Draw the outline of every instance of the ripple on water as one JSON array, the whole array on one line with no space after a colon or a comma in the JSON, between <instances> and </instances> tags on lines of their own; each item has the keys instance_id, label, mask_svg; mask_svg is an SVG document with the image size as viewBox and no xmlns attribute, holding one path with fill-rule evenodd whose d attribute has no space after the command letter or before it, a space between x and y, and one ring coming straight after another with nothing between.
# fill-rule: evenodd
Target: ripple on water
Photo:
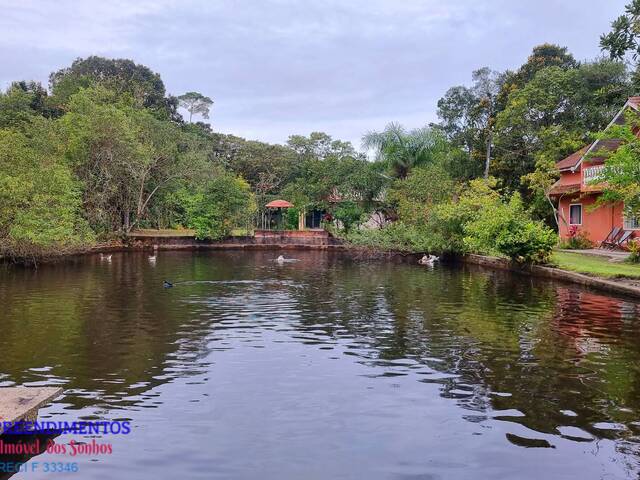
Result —
<instances>
[{"instance_id":1,"label":"ripple on water","mask_svg":"<svg viewBox=\"0 0 640 480\"><path fill-rule=\"evenodd\" d=\"M0 337L0 385L64 385L66 396L42 413L47 417L96 419L131 418L140 441L120 444L113 464L123 465L142 478L196 476L252 478L297 478L320 471L325 478L418 478L439 477L513 478L514 471L524 479L586 477L597 471L614 478L639 473L640 400L636 393L634 376L640 363L638 304L557 283L526 281L505 273L442 266L429 271L409 265L351 263L322 252L296 252L297 264L280 269L264 251L190 254L162 252L153 268L136 255L115 255L110 266L90 263L41 270L35 275L0 273L3 333ZM175 279L175 289L159 289L164 278ZM465 452L465 461L451 461L452 452ZM171 439L166 445L150 442L151 437ZM579 443L597 441L597 450ZM90 464L81 467L91 479ZM555 456L540 457L552 448Z\"/></svg>"}]
</instances>

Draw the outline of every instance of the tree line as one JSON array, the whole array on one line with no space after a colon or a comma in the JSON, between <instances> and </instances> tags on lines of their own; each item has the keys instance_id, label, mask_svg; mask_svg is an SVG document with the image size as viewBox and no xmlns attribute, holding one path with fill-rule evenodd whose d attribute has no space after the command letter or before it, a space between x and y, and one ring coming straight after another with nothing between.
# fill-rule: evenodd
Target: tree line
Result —
<instances>
[{"instance_id":1,"label":"tree line","mask_svg":"<svg viewBox=\"0 0 640 480\"><path fill-rule=\"evenodd\" d=\"M389 185L387 199L395 212L397 221L382 230L352 233L353 242L384 248L400 248L411 251L470 252L501 255L525 262L547 262L557 239L552 229L557 230L560 219L547 193L559 177L555 162L600 138L622 139L622 146L614 152L608 152L604 177L606 185L603 201L624 201L629 215L640 216L640 141L637 136L640 123L638 115L630 112L624 125L607 128L608 124L630 96L640 93L640 72L637 61L640 52L640 0L633 0L612 24L611 31L599 38L603 55L590 61L577 61L566 47L550 44L537 45L525 62L517 69L500 72L484 67L471 72L471 84L451 87L437 103L439 122L408 132L401 125L390 123L384 131L365 134L363 145L373 147L380 158L391 166L396 179Z\"/></svg>"},{"instance_id":2,"label":"tree line","mask_svg":"<svg viewBox=\"0 0 640 480\"><path fill-rule=\"evenodd\" d=\"M168 94L159 74L130 60L89 56L51 74L47 87L32 81L16 81L0 95L0 248L2 253L17 256L64 251L123 235L137 228L192 228L200 238L220 239L240 226L250 226L267 201L280 197L293 202L297 209L325 211L329 227L354 242L380 246L393 245L412 250L495 251L495 237L504 234L502 254L543 261L544 253L526 251L525 245L538 242L544 250L552 242L548 227L557 228L557 218L545 193L558 177L555 162L597 138L628 97L640 91L640 77L637 66L640 0L634 0L599 43L607 56L580 62L563 46L540 44L519 68L499 73L486 66L470 73L470 84L451 87L437 103L439 121L414 130L390 122L383 131L364 133L361 152L352 145L321 132L290 136L286 144L271 144L216 132L207 121L214 103L211 98L193 90L177 97ZM620 190L610 192L610 198L627 194L640 180L628 171ZM380 230L357 228L374 212L387 223ZM632 165L636 152L632 137L619 163ZM189 114L187 120L179 113L180 106ZM365 153L373 152L376 158L371 162Z\"/></svg>"}]
</instances>

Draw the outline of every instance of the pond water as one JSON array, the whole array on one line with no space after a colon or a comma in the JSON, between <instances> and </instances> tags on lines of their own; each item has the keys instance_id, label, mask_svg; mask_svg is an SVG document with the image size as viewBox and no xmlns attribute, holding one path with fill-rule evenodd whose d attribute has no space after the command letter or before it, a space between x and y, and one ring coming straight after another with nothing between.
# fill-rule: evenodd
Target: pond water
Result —
<instances>
[{"instance_id":1,"label":"pond water","mask_svg":"<svg viewBox=\"0 0 640 480\"><path fill-rule=\"evenodd\" d=\"M79 472L54 475L40 471L17 474L14 478L151 479L438 479L637 478L640 468L640 308L637 302L589 291L576 286L468 267L439 265L433 268L387 262L360 262L322 252L291 252L298 262L275 263L278 252L160 252L154 265L141 253L114 254L111 263L92 257L36 270L0 269L0 385L63 385L66 395L41 411L40 420L130 420L130 435L61 435L55 441L63 446L73 441L110 443L113 453L74 456L46 453L32 459L39 462L76 462ZM176 283L173 288L163 289L164 278Z\"/></svg>"}]
</instances>

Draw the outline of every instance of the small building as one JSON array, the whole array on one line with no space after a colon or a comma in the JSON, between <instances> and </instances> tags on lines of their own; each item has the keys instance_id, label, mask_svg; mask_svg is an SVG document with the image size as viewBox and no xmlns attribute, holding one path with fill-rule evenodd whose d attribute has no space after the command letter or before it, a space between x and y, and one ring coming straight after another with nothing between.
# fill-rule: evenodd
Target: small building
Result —
<instances>
[{"instance_id":1,"label":"small building","mask_svg":"<svg viewBox=\"0 0 640 480\"><path fill-rule=\"evenodd\" d=\"M552 187L549 194L556 204L558 211L559 234L561 239L566 239L579 232L595 244L599 244L604 241L615 226L625 230L640 230L640 222L635 218L626 217L623 202L596 204L603 191L603 185L596 183L604 167L606 154L615 151L622 142L618 140L597 140L556 163L560 173L560 178ZM624 123L626 110L631 109L640 113L640 97L630 97L623 107L616 115L609 126Z\"/></svg>"}]
</instances>

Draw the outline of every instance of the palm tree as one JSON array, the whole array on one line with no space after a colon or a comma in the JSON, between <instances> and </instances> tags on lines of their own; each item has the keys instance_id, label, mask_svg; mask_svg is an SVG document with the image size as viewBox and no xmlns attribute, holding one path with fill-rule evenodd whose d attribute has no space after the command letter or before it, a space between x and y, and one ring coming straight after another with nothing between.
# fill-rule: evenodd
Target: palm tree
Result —
<instances>
[{"instance_id":1,"label":"palm tree","mask_svg":"<svg viewBox=\"0 0 640 480\"><path fill-rule=\"evenodd\" d=\"M382 132L375 132L371 131L365 134L362 139L363 148L376 150L376 160L386 163L398 178L405 178L413 167L432 163L438 154L443 152L446 148L446 143L442 135L437 131L429 127L425 127L408 131L401 125L393 122L388 124Z\"/></svg>"}]
</instances>

